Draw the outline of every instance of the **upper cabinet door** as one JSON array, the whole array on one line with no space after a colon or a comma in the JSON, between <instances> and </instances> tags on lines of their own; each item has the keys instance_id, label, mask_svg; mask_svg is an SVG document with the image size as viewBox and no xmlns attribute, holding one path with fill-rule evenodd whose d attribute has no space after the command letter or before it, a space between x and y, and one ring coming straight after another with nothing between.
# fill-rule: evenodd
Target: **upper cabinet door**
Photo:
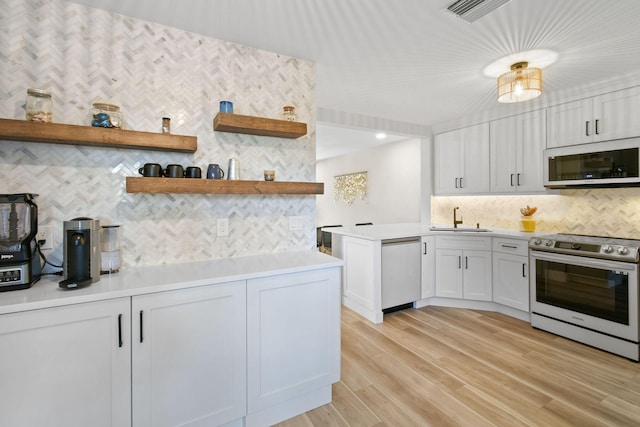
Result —
<instances>
[{"instance_id":1,"label":"upper cabinet door","mask_svg":"<svg viewBox=\"0 0 640 427\"><path fill-rule=\"evenodd\" d=\"M547 109L547 148L566 146L592 142L593 123L591 125L592 117L592 100L590 98L582 100L553 106Z\"/></svg>"},{"instance_id":2,"label":"upper cabinet door","mask_svg":"<svg viewBox=\"0 0 640 427\"><path fill-rule=\"evenodd\" d=\"M490 189L489 162L489 122L477 125L468 127L461 129L461 138L463 161L464 168L459 180L459 184L461 193L469 194L488 193Z\"/></svg>"},{"instance_id":3,"label":"upper cabinet door","mask_svg":"<svg viewBox=\"0 0 640 427\"><path fill-rule=\"evenodd\" d=\"M545 147L546 125L546 117L544 109L516 116L517 141L516 168L515 184L518 192L541 192L546 190L543 184L543 151Z\"/></svg>"},{"instance_id":4,"label":"upper cabinet door","mask_svg":"<svg viewBox=\"0 0 640 427\"><path fill-rule=\"evenodd\" d=\"M434 190L435 194L454 194L459 192L459 179L461 175L460 168L461 151L460 136L460 130L455 130L434 136L434 153L435 186Z\"/></svg>"},{"instance_id":5,"label":"upper cabinet door","mask_svg":"<svg viewBox=\"0 0 640 427\"><path fill-rule=\"evenodd\" d=\"M633 137L640 136L640 120L638 120L640 113L640 86L628 89L614 92L595 97L593 99L593 142Z\"/></svg>"},{"instance_id":6,"label":"upper cabinet door","mask_svg":"<svg viewBox=\"0 0 640 427\"><path fill-rule=\"evenodd\" d=\"M495 120L490 123L490 167L491 171L490 176L490 187L492 192L516 192L517 167L516 162L518 147L517 134L517 121L516 117L509 117L499 120Z\"/></svg>"},{"instance_id":7,"label":"upper cabinet door","mask_svg":"<svg viewBox=\"0 0 640 427\"><path fill-rule=\"evenodd\" d=\"M594 142L635 137L640 136L640 121L636 119L640 113L640 86L626 89L547 108L547 148L559 147Z\"/></svg>"},{"instance_id":8,"label":"upper cabinet door","mask_svg":"<svg viewBox=\"0 0 640 427\"><path fill-rule=\"evenodd\" d=\"M478 125L463 128L437 135L434 138L435 153L434 157L435 183L435 195L452 194L467 194L488 193L490 188L489 181L489 123L483 123Z\"/></svg>"}]
</instances>

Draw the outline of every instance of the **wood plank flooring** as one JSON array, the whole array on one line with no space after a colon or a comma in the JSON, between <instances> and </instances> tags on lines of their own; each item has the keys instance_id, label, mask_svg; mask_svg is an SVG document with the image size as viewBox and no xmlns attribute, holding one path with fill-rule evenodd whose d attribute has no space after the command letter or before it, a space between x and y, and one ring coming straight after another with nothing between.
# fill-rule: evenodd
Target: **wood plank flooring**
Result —
<instances>
[{"instance_id":1,"label":"wood plank flooring","mask_svg":"<svg viewBox=\"0 0 640 427\"><path fill-rule=\"evenodd\" d=\"M348 426L640 426L640 364L533 328L528 323L497 313L441 307L410 309L386 315L383 324L374 325L343 306L342 315L342 361L341 381L333 386L333 399L331 403L281 423L279 427Z\"/></svg>"}]
</instances>

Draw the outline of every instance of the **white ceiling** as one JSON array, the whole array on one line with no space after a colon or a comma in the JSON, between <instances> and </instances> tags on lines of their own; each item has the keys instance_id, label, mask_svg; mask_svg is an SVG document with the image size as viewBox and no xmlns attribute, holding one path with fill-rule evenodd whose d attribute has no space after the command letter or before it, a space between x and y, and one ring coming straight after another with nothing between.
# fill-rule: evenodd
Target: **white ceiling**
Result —
<instances>
[{"instance_id":1,"label":"white ceiling","mask_svg":"<svg viewBox=\"0 0 640 427\"><path fill-rule=\"evenodd\" d=\"M311 60L317 64L317 107L324 110L429 126L487 110L506 110L515 107L496 103L496 79L483 75L483 68L503 57L534 49L546 49L558 53L557 61L543 69L543 96L528 103L544 103L544 99L560 91L609 80L613 76L637 73L640 69L640 0L514 0L471 24L445 10L455 0L109 0L73 0L79 3L290 56ZM319 156L323 146L330 143L319 130L317 137Z\"/></svg>"},{"instance_id":2,"label":"white ceiling","mask_svg":"<svg viewBox=\"0 0 640 427\"><path fill-rule=\"evenodd\" d=\"M316 122L316 131L317 151L316 156L317 160L321 160L365 149L373 148L378 145L386 144L406 139L408 136L392 134L384 132L385 137L380 139L375 137L377 133L367 130L343 127L321 122Z\"/></svg>"}]
</instances>

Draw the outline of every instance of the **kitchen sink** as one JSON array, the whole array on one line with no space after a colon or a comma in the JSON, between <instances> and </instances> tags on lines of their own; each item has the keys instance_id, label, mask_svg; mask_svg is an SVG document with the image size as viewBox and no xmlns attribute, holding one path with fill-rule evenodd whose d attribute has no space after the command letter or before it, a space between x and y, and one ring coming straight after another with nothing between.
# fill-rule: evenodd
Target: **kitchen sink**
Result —
<instances>
[{"instance_id":1,"label":"kitchen sink","mask_svg":"<svg viewBox=\"0 0 640 427\"><path fill-rule=\"evenodd\" d=\"M458 232L491 232L491 230L489 229L484 228L468 227L460 227L456 228L452 227L432 227L431 226L430 231L437 231Z\"/></svg>"}]
</instances>

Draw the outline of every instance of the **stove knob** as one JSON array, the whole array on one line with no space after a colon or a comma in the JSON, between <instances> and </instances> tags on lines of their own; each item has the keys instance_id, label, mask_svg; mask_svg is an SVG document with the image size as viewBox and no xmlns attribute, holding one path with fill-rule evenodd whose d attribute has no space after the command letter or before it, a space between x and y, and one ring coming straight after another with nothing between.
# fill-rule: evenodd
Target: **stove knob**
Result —
<instances>
[{"instance_id":1,"label":"stove knob","mask_svg":"<svg viewBox=\"0 0 640 427\"><path fill-rule=\"evenodd\" d=\"M535 239L533 243L535 244L533 245L540 245L542 243L541 239Z\"/></svg>"},{"instance_id":2,"label":"stove knob","mask_svg":"<svg viewBox=\"0 0 640 427\"><path fill-rule=\"evenodd\" d=\"M618 253L621 255L626 255L628 253L628 249L625 247L621 247L618 249Z\"/></svg>"},{"instance_id":3,"label":"stove knob","mask_svg":"<svg viewBox=\"0 0 640 427\"><path fill-rule=\"evenodd\" d=\"M553 241L549 240L547 240L546 242L545 240L545 245L547 246L551 246L553 245Z\"/></svg>"},{"instance_id":4,"label":"stove knob","mask_svg":"<svg viewBox=\"0 0 640 427\"><path fill-rule=\"evenodd\" d=\"M603 252L607 253L611 253L613 250L612 246L606 245L602 247L603 251Z\"/></svg>"}]
</instances>

